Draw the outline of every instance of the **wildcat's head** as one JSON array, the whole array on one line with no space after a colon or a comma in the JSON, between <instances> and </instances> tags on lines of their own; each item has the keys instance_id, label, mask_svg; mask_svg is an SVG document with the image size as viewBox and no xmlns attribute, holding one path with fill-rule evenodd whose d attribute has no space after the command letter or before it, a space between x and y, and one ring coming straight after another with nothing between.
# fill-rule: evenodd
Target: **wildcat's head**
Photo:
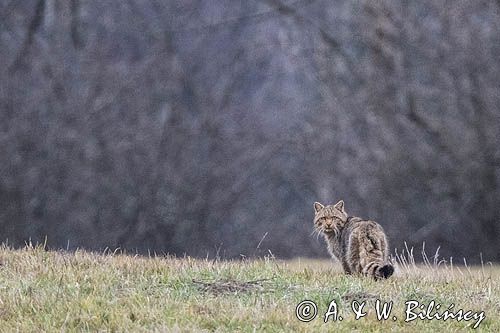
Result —
<instances>
[{"instance_id":1,"label":"wildcat's head","mask_svg":"<svg viewBox=\"0 0 500 333\"><path fill-rule=\"evenodd\" d=\"M348 216L344 209L344 203L342 199L334 205L329 205L325 206L318 202L315 202L314 205L315 214L314 221L315 230L326 235L335 235L339 233L339 232L347 221Z\"/></svg>"}]
</instances>

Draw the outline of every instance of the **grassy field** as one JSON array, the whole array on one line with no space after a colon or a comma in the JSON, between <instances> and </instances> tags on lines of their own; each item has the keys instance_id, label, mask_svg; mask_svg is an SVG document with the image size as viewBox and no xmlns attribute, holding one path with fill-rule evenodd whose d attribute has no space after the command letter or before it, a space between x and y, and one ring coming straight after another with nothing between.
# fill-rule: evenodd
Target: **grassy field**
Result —
<instances>
[{"instance_id":1,"label":"grassy field","mask_svg":"<svg viewBox=\"0 0 500 333\"><path fill-rule=\"evenodd\" d=\"M469 320L416 320L405 322L406 301L415 300L427 306L432 300L442 305L438 312L442 312L454 302L454 310L484 311L485 318L481 321L477 330L487 332L500 332L500 269L494 266L470 267L430 264L419 266L403 259L397 269L397 274L388 280L375 282L367 278L342 275L339 267L328 261L300 260L282 261L271 258L249 261L228 261L162 257L149 258L114 254L94 254L82 251L70 253L45 251L41 248L28 247L22 250L13 250L3 247L0 252L0 332L116 331L161 332L223 331L238 332L317 332L326 331L345 332L358 331L389 332L436 331L447 332L471 330L478 318ZM309 322L300 322L296 316L297 303L307 299L316 302L318 311L317 317ZM394 301L393 308L388 320L377 321L375 306L377 298L383 302ZM367 302L363 309L368 314L356 321L351 307L352 301ZM326 324L323 320L330 304L336 304L338 313L344 320L333 321L333 315ZM307 315L307 309L298 312Z\"/></svg>"}]
</instances>

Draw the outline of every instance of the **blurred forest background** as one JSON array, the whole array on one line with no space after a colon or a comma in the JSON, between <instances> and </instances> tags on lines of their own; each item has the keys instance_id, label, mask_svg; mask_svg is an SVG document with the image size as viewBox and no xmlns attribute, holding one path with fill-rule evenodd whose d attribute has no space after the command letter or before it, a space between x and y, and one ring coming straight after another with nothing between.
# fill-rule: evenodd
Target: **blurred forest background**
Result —
<instances>
[{"instance_id":1,"label":"blurred forest background","mask_svg":"<svg viewBox=\"0 0 500 333\"><path fill-rule=\"evenodd\" d=\"M353 1L329 0L184 0L172 1L0 0L0 239L18 247L31 238L35 242L47 241L50 248L124 249L145 253L149 250L183 255L236 257L268 254L269 249L276 257L327 256L323 241L311 236L314 200L329 204L344 198L348 213L377 220L386 229L393 249L425 243L430 253L441 245L441 255L466 258L500 261L500 2L491 0Z\"/></svg>"}]
</instances>

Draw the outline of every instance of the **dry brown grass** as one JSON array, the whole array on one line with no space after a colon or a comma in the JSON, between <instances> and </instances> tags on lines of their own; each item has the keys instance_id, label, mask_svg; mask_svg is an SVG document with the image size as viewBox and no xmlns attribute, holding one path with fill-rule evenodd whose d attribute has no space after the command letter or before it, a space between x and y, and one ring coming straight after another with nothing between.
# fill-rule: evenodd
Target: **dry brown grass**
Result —
<instances>
[{"instance_id":1,"label":"dry brown grass","mask_svg":"<svg viewBox=\"0 0 500 333\"><path fill-rule=\"evenodd\" d=\"M497 266L461 267L443 261L435 265L432 260L421 265L415 264L406 253L406 262L400 259L395 276L387 280L376 282L367 278L343 275L339 267L326 260L299 259L283 261L267 258L249 261L237 261L201 260L190 258L156 257L150 258L109 253L99 254L77 251L73 253L44 251L41 247L16 250L2 247L0 254L0 331L11 332L98 331L108 332L117 331L159 332L176 331L278 332L341 331L348 332L381 331L462 331L474 326L473 322L458 321L416 320L409 323L404 322L405 300L415 299L427 305L432 299L446 308L453 302L457 308L485 312L486 317L479 326L480 331L499 332L500 295L500 270ZM305 298L314 301L319 309L317 318L308 323L300 322L295 315L296 305ZM394 302L393 313L399 320L376 321L374 306L377 299ZM344 321L323 323L322 317L332 300L336 301ZM350 306L353 300L366 301L367 317L355 320Z\"/></svg>"}]
</instances>

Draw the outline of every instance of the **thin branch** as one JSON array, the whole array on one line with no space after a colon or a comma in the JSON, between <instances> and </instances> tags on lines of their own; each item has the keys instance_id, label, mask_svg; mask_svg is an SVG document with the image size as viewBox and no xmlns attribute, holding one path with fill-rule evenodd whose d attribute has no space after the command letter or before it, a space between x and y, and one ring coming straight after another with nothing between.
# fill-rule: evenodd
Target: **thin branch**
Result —
<instances>
[{"instance_id":1,"label":"thin branch","mask_svg":"<svg viewBox=\"0 0 500 333\"><path fill-rule=\"evenodd\" d=\"M38 0L36 5L35 12L32 18L24 41L19 53L16 58L16 59L10 67L8 72L15 72L19 68L21 64L23 59L28 51L33 41L34 37L40 26L43 20L45 8L45 0Z\"/></svg>"},{"instance_id":2,"label":"thin branch","mask_svg":"<svg viewBox=\"0 0 500 333\"><path fill-rule=\"evenodd\" d=\"M175 29L166 31L168 33L180 33L199 32L203 32L209 30L214 30L234 24L239 24L245 21L256 19L262 19L262 20L270 18L277 14L276 10L271 10L269 11L260 12L244 16L231 18L214 23L195 27ZM288 6L296 6L303 2L308 4L316 0L297 0Z\"/></svg>"},{"instance_id":3,"label":"thin branch","mask_svg":"<svg viewBox=\"0 0 500 333\"><path fill-rule=\"evenodd\" d=\"M341 44L329 31L312 19L298 12L298 9L279 0L259 0L275 8L275 10L282 14L293 18L302 25L310 27L318 31L321 38L326 44L343 58L351 70L351 74L355 77L358 82L362 83L366 80L358 73L356 64L352 61L350 56L344 51Z\"/></svg>"}]
</instances>

